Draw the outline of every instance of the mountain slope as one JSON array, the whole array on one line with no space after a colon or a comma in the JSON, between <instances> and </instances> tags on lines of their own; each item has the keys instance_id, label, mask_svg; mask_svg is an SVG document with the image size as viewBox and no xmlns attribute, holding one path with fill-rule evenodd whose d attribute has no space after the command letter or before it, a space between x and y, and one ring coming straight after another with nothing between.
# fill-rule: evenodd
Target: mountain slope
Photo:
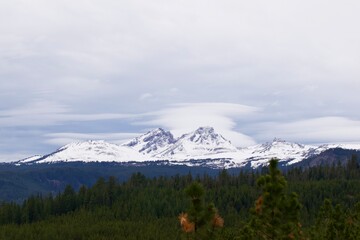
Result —
<instances>
[{"instance_id":1,"label":"mountain slope","mask_svg":"<svg viewBox=\"0 0 360 240\"><path fill-rule=\"evenodd\" d=\"M32 162L41 163L68 162L74 162L78 161L89 162L111 162L134 161L143 161L147 159L141 154L133 149L129 147L108 143L104 141L94 141L90 140L90 141L81 142L77 142L66 145L60 148L56 151L50 154L37 159ZM30 161L25 161L28 163Z\"/></svg>"},{"instance_id":2,"label":"mountain slope","mask_svg":"<svg viewBox=\"0 0 360 240\"><path fill-rule=\"evenodd\" d=\"M235 161L236 162L241 165L246 164L250 164L254 168L261 166L266 165L270 158L278 158L281 162L289 164L293 164L300 161L313 155L316 148L315 146L308 145L304 145L297 143L285 142L287 141L280 139L276 138L271 142L266 143L248 147L239 150L239 155L234 157Z\"/></svg>"},{"instance_id":3,"label":"mountain slope","mask_svg":"<svg viewBox=\"0 0 360 240\"><path fill-rule=\"evenodd\" d=\"M360 150L350 149L349 146L343 145L343 147L347 147L347 149L345 148L341 148L337 147L328 149L303 160L298 162L293 165L295 167L301 167L305 168L317 166L331 166L346 165L350 159L354 156L356 156L359 160L360 158Z\"/></svg>"},{"instance_id":4,"label":"mountain slope","mask_svg":"<svg viewBox=\"0 0 360 240\"><path fill-rule=\"evenodd\" d=\"M278 158L282 165L292 165L316 156L327 150L336 148L360 150L360 145L352 144L330 144L318 146L314 146L288 142L275 138L273 141L244 148L237 148L229 141L219 134L211 127L201 127L190 133L184 134L177 139L168 131L158 128L148 132L121 145L114 144L103 141L90 141L71 143L60 148L54 152L44 156L36 156L18 161L16 164L49 163L64 162L114 162L131 164L136 165L137 163L146 164L157 164L197 166L203 166L213 168L224 168L245 167L256 168L266 165L271 158Z\"/></svg>"},{"instance_id":5,"label":"mountain slope","mask_svg":"<svg viewBox=\"0 0 360 240\"><path fill-rule=\"evenodd\" d=\"M212 127L200 127L194 132L182 135L176 142L169 147L163 151L156 155L156 157L167 159L172 159L183 160L191 158L206 158L210 155L215 155L220 153L229 152L233 152L237 151L236 147L232 145L229 141L219 134L216 133Z\"/></svg>"},{"instance_id":6,"label":"mountain slope","mask_svg":"<svg viewBox=\"0 0 360 240\"><path fill-rule=\"evenodd\" d=\"M161 128L157 128L144 134L139 137L137 137L123 144L123 146L126 146L131 148L145 155L154 155L159 153L163 151L171 145L175 143L176 141L173 136L169 131L165 131Z\"/></svg>"}]
</instances>

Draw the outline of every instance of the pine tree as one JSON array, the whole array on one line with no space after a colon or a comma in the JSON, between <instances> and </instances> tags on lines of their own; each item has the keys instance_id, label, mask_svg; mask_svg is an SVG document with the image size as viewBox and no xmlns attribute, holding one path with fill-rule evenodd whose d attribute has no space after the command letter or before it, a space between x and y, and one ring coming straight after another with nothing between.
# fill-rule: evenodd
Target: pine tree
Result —
<instances>
[{"instance_id":1,"label":"pine tree","mask_svg":"<svg viewBox=\"0 0 360 240\"><path fill-rule=\"evenodd\" d=\"M325 199L324 203L319 212L315 225L312 229L311 234L312 239L327 240L334 240L341 239L352 240L356 240L360 239L359 232L360 234L360 203L356 204L352 210L345 212L342 207L338 203L334 208L330 199Z\"/></svg>"},{"instance_id":2,"label":"pine tree","mask_svg":"<svg viewBox=\"0 0 360 240\"><path fill-rule=\"evenodd\" d=\"M191 201L191 205L187 213L182 213L179 215L179 219L182 229L187 235L187 239L200 240L216 239L216 229L223 227L224 222L218 213L213 203L206 205L203 198L205 191L202 185L197 182L195 182L185 189L185 194L189 197Z\"/></svg>"},{"instance_id":3,"label":"pine tree","mask_svg":"<svg viewBox=\"0 0 360 240\"><path fill-rule=\"evenodd\" d=\"M252 217L247 225L242 230L241 239L262 239L266 240L295 239L302 239L301 225L299 222L299 213L301 206L295 193L287 194L286 192L287 182L277 167L278 160L272 158L269 163L269 173L260 177L257 181L257 185L261 188L262 192L261 196L255 201L255 206L251 211Z\"/></svg>"}]
</instances>

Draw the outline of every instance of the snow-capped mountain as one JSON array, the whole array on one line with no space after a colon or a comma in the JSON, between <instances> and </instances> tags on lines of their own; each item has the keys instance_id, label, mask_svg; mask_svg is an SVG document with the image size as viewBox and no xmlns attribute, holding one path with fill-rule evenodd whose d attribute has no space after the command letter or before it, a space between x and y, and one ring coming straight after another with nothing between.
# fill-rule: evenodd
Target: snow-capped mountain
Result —
<instances>
[{"instance_id":1,"label":"snow-capped mountain","mask_svg":"<svg viewBox=\"0 0 360 240\"><path fill-rule=\"evenodd\" d=\"M220 153L233 152L237 151L237 148L231 144L231 142L227 140L222 136L214 131L213 127L199 127L196 131L186 134L182 135L179 139L163 151L156 155L156 156L160 158L171 159L175 159L202 158L206 158L210 155L214 155Z\"/></svg>"},{"instance_id":2,"label":"snow-capped mountain","mask_svg":"<svg viewBox=\"0 0 360 240\"><path fill-rule=\"evenodd\" d=\"M19 162L26 163L30 163L35 161L43 157L44 156L38 155L33 155L35 156L28 157L19 161Z\"/></svg>"},{"instance_id":3,"label":"snow-capped mountain","mask_svg":"<svg viewBox=\"0 0 360 240\"><path fill-rule=\"evenodd\" d=\"M187 133L176 139L171 133L160 128L152 130L121 145L114 144L103 141L88 141L71 143L60 148L54 152L43 156L35 156L18 161L16 164L49 163L62 162L115 162L136 164L140 162L143 164L156 162L160 164L198 166L205 166L213 168L249 167L256 168L260 166L266 165L271 158L278 158L283 165L291 165L319 154L329 149L338 148L360 150L360 144L330 144L318 146L304 145L297 143L292 143L276 138L273 141L244 148L237 148L211 127L201 127L193 132Z\"/></svg>"},{"instance_id":4,"label":"snow-capped mountain","mask_svg":"<svg viewBox=\"0 0 360 240\"><path fill-rule=\"evenodd\" d=\"M176 141L173 135L168 131L166 131L161 128L157 128L131 140L123 144L123 146L126 146L132 148L141 153L145 155L154 155L164 151L165 149L169 148L169 146L173 145Z\"/></svg>"},{"instance_id":5,"label":"snow-capped mountain","mask_svg":"<svg viewBox=\"0 0 360 240\"><path fill-rule=\"evenodd\" d=\"M126 159L127 160L135 159L138 161L143 161L147 159L143 155L134 149L128 147L110 143L101 140L99 141L91 141L79 142L71 143L60 148L54 152L50 154L34 159L26 159L25 163L44 163L67 162L74 162L78 161L91 162L120 162Z\"/></svg>"},{"instance_id":6,"label":"snow-capped mountain","mask_svg":"<svg viewBox=\"0 0 360 240\"><path fill-rule=\"evenodd\" d=\"M238 159L238 162L241 163L251 164L251 167L255 168L261 166L265 164L272 158L278 158L281 162L285 162L291 165L311 156L315 153L316 146L306 145L295 143L288 142L284 140L278 138L274 138L273 142L269 142L245 148L239 149L239 152L241 152L241 157L235 157L235 160ZM243 159L247 159L244 163ZM323 151L327 149L323 149Z\"/></svg>"}]
</instances>

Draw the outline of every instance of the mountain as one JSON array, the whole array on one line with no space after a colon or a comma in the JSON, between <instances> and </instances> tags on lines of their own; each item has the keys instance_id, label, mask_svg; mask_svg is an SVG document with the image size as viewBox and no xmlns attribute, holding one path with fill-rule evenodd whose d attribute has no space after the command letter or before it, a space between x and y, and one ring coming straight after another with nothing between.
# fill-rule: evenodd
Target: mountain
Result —
<instances>
[{"instance_id":1,"label":"mountain","mask_svg":"<svg viewBox=\"0 0 360 240\"><path fill-rule=\"evenodd\" d=\"M123 144L123 146L126 146L132 148L141 153L145 155L155 155L163 151L168 148L176 142L176 141L173 135L168 131L166 131L161 128L157 128L144 134L139 137L137 137L130 141Z\"/></svg>"},{"instance_id":2,"label":"mountain","mask_svg":"<svg viewBox=\"0 0 360 240\"><path fill-rule=\"evenodd\" d=\"M219 153L236 152L237 148L231 144L231 142L227 140L222 136L215 132L214 128L210 127L199 127L196 131L186 134L182 135L179 139L170 146L155 156L166 159L173 159L180 160L196 158L198 159L200 158L204 159L211 155L215 155Z\"/></svg>"},{"instance_id":3,"label":"mountain","mask_svg":"<svg viewBox=\"0 0 360 240\"><path fill-rule=\"evenodd\" d=\"M315 154L316 146L306 145L301 144L297 143L288 142L284 140L278 138L274 138L272 142L261 144L240 149L239 152L240 152L239 157L233 157L238 164L243 165L243 164L250 165L253 169L267 164L268 160L272 158L278 158L280 163L290 165L303 160Z\"/></svg>"},{"instance_id":4,"label":"mountain","mask_svg":"<svg viewBox=\"0 0 360 240\"><path fill-rule=\"evenodd\" d=\"M315 154L310 157L296 163L291 166L296 167L300 167L307 168L317 166L331 166L346 165L350 159L354 156L356 156L360 161L360 150L352 149L355 146L350 147L349 145L343 145L343 148L338 147L332 148L330 148L318 154Z\"/></svg>"},{"instance_id":5,"label":"mountain","mask_svg":"<svg viewBox=\"0 0 360 240\"><path fill-rule=\"evenodd\" d=\"M28 157L19 161L19 162L24 163L30 163L38 160L44 156L38 155L33 155L35 156Z\"/></svg>"},{"instance_id":6,"label":"mountain","mask_svg":"<svg viewBox=\"0 0 360 240\"><path fill-rule=\"evenodd\" d=\"M358 150L360 149L360 144L330 144L318 146L306 145L288 142L284 140L276 138L273 141L244 148L237 148L229 141L211 127L201 127L192 132L184 134L177 139L168 131L158 128L148 132L121 145L114 144L103 141L88 141L71 143L60 148L54 152L43 156L36 156L28 158L15 162L18 165L24 164L45 163L74 162L110 162L144 166L146 164L199 166L213 168L240 168L238 167L257 168L266 165L270 158L278 158L281 165L286 166L300 166L303 161L309 159L314 159L322 153L330 149L336 148ZM313 162L323 162L323 160L313 160Z\"/></svg>"},{"instance_id":7,"label":"mountain","mask_svg":"<svg viewBox=\"0 0 360 240\"><path fill-rule=\"evenodd\" d=\"M45 163L68 162L76 162L80 161L87 162L118 162L135 160L138 161L143 161L148 160L144 156L134 149L125 146L121 146L116 144L108 143L102 140L98 141L88 140L90 141L71 143L60 148L54 152L44 156L36 158L29 158L17 163Z\"/></svg>"}]
</instances>

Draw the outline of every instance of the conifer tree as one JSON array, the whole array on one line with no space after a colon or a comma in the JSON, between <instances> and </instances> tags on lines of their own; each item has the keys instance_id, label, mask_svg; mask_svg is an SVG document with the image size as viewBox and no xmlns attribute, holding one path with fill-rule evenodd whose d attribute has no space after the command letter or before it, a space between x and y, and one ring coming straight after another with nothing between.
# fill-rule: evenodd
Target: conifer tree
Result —
<instances>
[{"instance_id":1,"label":"conifer tree","mask_svg":"<svg viewBox=\"0 0 360 240\"><path fill-rule=\"evenodd\" d=\"M325 199L324 203L319 212L315 225L312 229L311 234L312 239L327 240L334 240L341 239L352 240L356 240L360 239L359 232L360 234L360 203L356 204L352 211L345 212L342 207L338 203L334 208L330 199Z\"/></svg>"},{"instance_id":2,"label":"conifer tree","mask_svg":"<svg viewBox=\"0 0 360 240\"><path fill-rule=\"evenodd\" d=\"M345 233L348 237L348 239L360 239L360 202L358 202L354 207L354 208L349 214L346 219L345 232Z\"/></svg>"},{"instance_id":3,"label":"conifer tree","mask_svg":"<svg viewBox=\"0 0 360 240\"><path fill-rule=\"evenodd\" d=\"M213 203L206 205L203 198L205 192L203 187L199 182L195 182L185 189L185 194L189 197L191 201L191 205L187 213L182 213L179 215L179 219L182 229L187 235L187 239L200 240L216 239L216 229L223 227L224 222L218 213Z\"/></svg>"},{"instance_id":4,"label":"conifer tree","mask_svg":"<svg viewBox=\"0 0 360 240\"><path fill-rule=\"evenodd\" d=\"M299 222L299 213L301 206L295 193L287 194L286 192L287 182L277 167L278 160L272 158L269 163L269 173L260 177L257 181L257 185L261 188L262 193L259 198L255 201L255 206L251 211L252 217L247 225L242 229L242 233L239 239L262 239L266 240L295 239L303 239L302 235L301 226Z\"/></svg>"}]
</instances>

